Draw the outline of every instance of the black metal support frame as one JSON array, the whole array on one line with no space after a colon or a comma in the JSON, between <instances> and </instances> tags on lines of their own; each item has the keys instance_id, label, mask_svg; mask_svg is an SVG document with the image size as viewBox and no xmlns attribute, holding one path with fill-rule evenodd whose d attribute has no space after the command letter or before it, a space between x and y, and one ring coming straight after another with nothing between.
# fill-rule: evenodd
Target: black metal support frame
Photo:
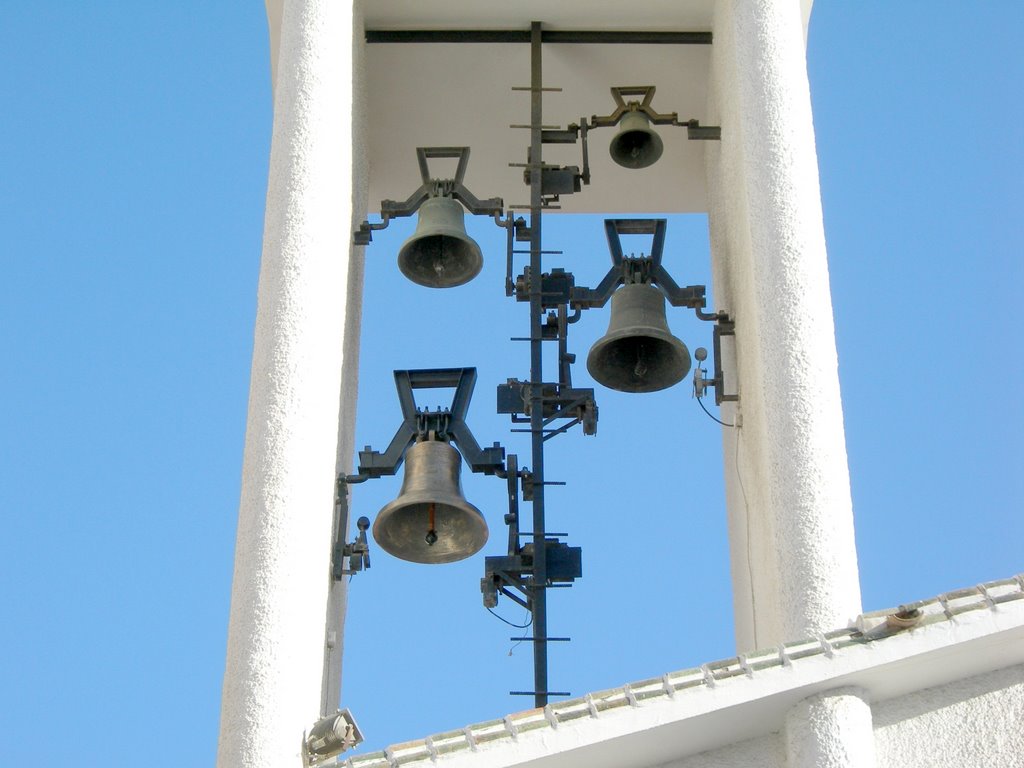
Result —
<instances>
[{"instance_id":1,"label":"black metal support frame","mask_svg":"<svg viewBox=\"0 0 1024 768\"><path fill-rule=\"evenodd\" d=\"M675 31L595 31L545 30L541 29L540 43L571 44L688 44L707 45L713 42L712 32ZM532 30L513 29L509 30L366 30L365 35L366 43L480 43L484 44L505 43L533 44L534 38Z\"/></svg>"},{"instance_id":2,"label":"black metal support frame","mask_svg":"<svg viewBox=\"0 0 1024 768\"><path fill-rule=\"evenodd\" d=\"M359 452L358 474L345 477L347 483L354 483L396 473L404 459L406 449L416 441L425 439L431 432L436 439L454 443L473 472L493 474L504 470L504 449L497 443L482 450L465 420L476 379L476 368L454 368L448 369L394 370L395 383L404 419L383 454L368 447ZM451 407L432 411L418 408L415 401L414 389L455 388Z\"/></svg>"},{"instance_id":3,"label":"black metal support frame","mask_svg":"<svg viewBox=\"0 0 1024 768\"><path fill-rule=\"evenodd\" d=\"M513 422L526 425L531 438L531 469L520 469L518 457L497 445L481 450L464 421L475 380L475 368L394 372L404 420L384 453L367 448L359 453L358 474L339 477L340 536L346 529L348 484L396 473L410 444L430 434L455 443L473 471L505 478L508 488L508 555L485 558L485 575L480 584L485 606L494 607L500 594L531 611L533 634L515 640L532 642L534 659L534 690L510 692L514 695L533 695L536 707L544 707L551 696L569 693L548 690L548 643L570 638L548 636L547 590L568 587L582 575L581 549L558 540L567 534L546 531L546 486L565 484L545 479L544 442L580 424L585 435L595 435L598 412L593 389L572 387L571 370L576 356L568 351L568 326L580 318L582 309L602 307L621 284L644 282L657 286L672 305L693 308L700 319L715 321L716 402L721 389L720 336L732 333L733 324L725 313L705 313L705 286L679 286L661 265L666 226L665 219L607 220L605 224L613 265L595 289L576 286L574 276L559 267L543 272L544 256L561 252L542 249L542 216L545 209L557 208L560 195L578 192L590 181L588 134L592 129L614 126L630 111L642 111L653 124L686 127L691 140L720 140L720 128L678 119L677 113L660 114L651 107L655 86L612 87L616 111L561 128L543 125L543 92L557 89L543 87L542 44L710 44L713 36L706 32L584 32L543 30L540 22L533 22L529 30L367 30L367 43L528 43L530 47L530 86L512 89L530 92L530 124L530 140L525 163L510 163L522 169L530 194L529 220L504 213L501 198L478 199L463 186L469 147L423 147L416 149L422 184L406 201L383 200L380 223L364 222L355 236L356 244L369 244L374 230L384 229L392 218L412 215L430 197L448 196L462 203L473 215L491 215L507 232L506 295L529 304L530 334L522 340L530 344L530 380L510 379L498 388L498 412L510 414ZM351 544L338 542L335 549L335 579L369 565L363 518L360 522L361 537ZM434 412L419 410L414 403L414 388L455 387L452 407ZM582 167L544 164L544 144L573 144L581 142ZM624 257L620 238L624 234L647 234L653 237L650 257ZM457 158L458 166L453 179L431 179L427 163L431 158ZM542 351L544 342L558 343L557 381L545 382ZM519 494L533 506L529 530L523 530L519 507ZM515 254L529 254L522 275L514 276ZM516 243L528 243L528 248L516 249Z\"/></svg>"},{"instance_id":4,"label":"black metal support frame","mask_svg":"<svg viewBox=\"0 0 1024 768\"><path fill-rule=\"evenodd\" d=\"M541 280L532 280L529 287L530 321L530 417L533 494L532 505L532 541L535 553L540 551L546 554L544 432L543 361L542 355L544 306ZM530 269L534 276L542 273L542 236L543 104L542 33L540 21L531 23L530 139L529 159L530 189ZM531 606L533 621L534 675L533 694L537 708L545 706L548 700L547 596L547 556L535 556L532 563Z\"/></svg>"},{"instance_id":5,"label":"black metal support frame","mask_svg":"<svg viewBox=\"0 0 1024 768\"><path fill-rule=\"evenodd\" d=\"M706 286L700 285L680 287L662 265L663 251L667 227L667 219L609 219L604 222L612 262L612 266L595 289L574 286L571 292L570 305L575 309L602 308L621 284L645 283L657 286L672 306L693 308L701 319L718 319L718 314L704 314ZM650 256L624 257L620 237L624 235L652 235Z\"/></svg>"}]
</instances>

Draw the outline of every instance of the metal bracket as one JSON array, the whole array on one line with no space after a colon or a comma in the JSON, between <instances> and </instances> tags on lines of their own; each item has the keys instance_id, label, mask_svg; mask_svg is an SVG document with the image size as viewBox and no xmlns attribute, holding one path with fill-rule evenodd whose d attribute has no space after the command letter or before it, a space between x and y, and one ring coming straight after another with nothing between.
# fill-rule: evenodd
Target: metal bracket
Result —
<instances>
[{"instance_id":1,"label":"metal bracket","mask_svg":"<svg viewBox=\"0 0 1024 768\"><path fill-rule=\"evenodd\" d=\"M715 403L720 406L724 402L739 402L739 394L725 394L724 375L722 364L721 336L735 336L735 323L726 313L718 313L701 319L716 321L713 331L713 358L714 376L710 379L705 377L707 370L700 365L706 358L707 351L699 347L694 353L695 357L698 362L694 369L693 381L694 395L698 398L702 398L707 388L712 386L715 390Z\"/></svg>"},{"instance_id":2,"label":"metal bracket","mask_svg":"<svg viewBox=\"0 0 1024 768\"><path fill-rule=\"evenodd\" d=\"M550 202L556 202L561 194L571 194L581 191L582 175L578 166L561 166L542 164L540 165L541 175L541 195L551 197ZM560 143L575 143L575 132L571 130L544 131L542 140L545 144L551 142ZM527 157L527 162L523 167L523 177L525 185L530 186L533 165L528 150Z\"/></svg>"},{"instance_id":3,"label":"metal bracket","mask_svg":"<svg viewBox=\"0 0 1024 768\"><path fill-rule=\"evenodd\" d=\"M557 429L557 433L563 432L577 423L582 424L584 435L595 435L597 430L598 410L592 388L574 388L558 383L543 383L542 388L542 403L545 428L558 419L572 419L571 423ZM506 384L497 386L497 412L512 415L515 423L525 423L529 421L532 384L514 379L509 379ZM553 429L548 435L556 434Z\"/></svg>"},{"instance_id":4,"label":"metal bracket","mask_svg":"<svg viewBox=\"0 0 1024 768\"><path fill-rule=\"evenodd\" d=\"M368 245L372 240L372 231L385 229L393 218L405 217L413 215L425 201L434 197L449 197L458 201L472 214L493 216L498 226L509 226L509 222L501 220L504 205L502 198L479 199L464 186L463 182L470 154L470 147L418 147L416 153L422 184L406 201L385 200L381 201L381 221L376 223L364 221L353 235L355 245ZM433 158L453 158L458 160L455 176L450 179L433 179L430 175L428 160Z\"/></svg>"},{"instance_id":5,"label":"metal bracket","mask_svg":"<svg viewBox=\"0 0 1024 768\"><path fill-rule=\"evenodd\" d=\"M344 541L347 532L349 516L347 478L343 475L337 479L336 487L334 535L335 539L332 550L332 576L335 581L340 581L347 575L351 575L370 567L369 546L366 534L370 524L368 518L360 517L357 522L359 533L351 544ZM346 569L346 558L349 563Z\"/></svg>"},{"instance_id":6,"label":"metal bracket","mask_svg":"<svg viewBox=\"0 0 1024 768\"><path fill-rule=\"evenodd\" d=\"M553 268L551 272L541 274L541 308L552 308L567 304L570 302L575 284L575 278L571 272L567 272L562 268ZM530 267L526 266L523 273L515 279L515 296L517 301L524 302L530 301L530 284L532 277Z\"/></svg>"},{"instance_id":7,"label":"metal bracket","mask_svg":"<svg viewBox=\"0 0 1024 768\"><path fill-rule=\"evenodd\" d=\"M534 543L528 543L504 556L485 557L485 575L481 582L481 590L485 607L496 607L498 593L504 594L525 607L530 608L532 591L538 586L532 583L535 553ZM547 584L540 585L546 587L554 584L571 585L575 580L582 577L582 548L569 546L560 540L544 538L542 547L546 561ZM510 588L523 595L518 599L509 593Z\"/></svg>"},{"instance_id":8,"label":"metal bracket","mask_svg":"<svg viewBox=\"0 0 1024 768\"><path fill-rule=\"evenodd\" d=\"M454 443L473 472L494 474L503 470L505 451L497 442L487 449L481 449L465 420L476 379L476 368L454 368L448 369L394 370L395 383L404 419L384 454L368 447L359 452L358 474L344 479L350 483L388 475L394 475L403 462L406 449L418 439L425 439L432 431L438 439ZM438 407L436 411L424 410L417 407L413 389L454 388L455 392L449 409Z\"/></svg>"},{"instance_id":9,"label":"metal bracket","mask_svg":"<svg viewBox=\"0 0 1024 768\"><path fill-rule=\"evenodd\" d=\"M573 287L569 304L575 309L602 308L620 285L634 283L647 283L658 287L672 306L681 306L695 309L699 317L706 304L705 295L706 287L702 285L680 287L662 265L662 258L667 227L667 219L606 219L605 224L606 235L612 260L612 266L595 289L580 287ZM652 235L650 255L646 257L624 257L620 236L625 235Z\"/></svg>"},{"instance_id":10,"label":"metal bracket","mask_svg":"<svg viewBox=\"0 0 1024 768\"><path fill-rule=\"evenodd\" d=\"M345 575L352 575L370 567L369 547L366 533L370 525L369 519L364 516L357 519L357 526L359 533L354 541L350 543L345 543L341 541L335 543L332 559L332 574L335 581L342 580ZM348 562L348 568L345 567L346 558Z\"/></svg>"}]
</instances>

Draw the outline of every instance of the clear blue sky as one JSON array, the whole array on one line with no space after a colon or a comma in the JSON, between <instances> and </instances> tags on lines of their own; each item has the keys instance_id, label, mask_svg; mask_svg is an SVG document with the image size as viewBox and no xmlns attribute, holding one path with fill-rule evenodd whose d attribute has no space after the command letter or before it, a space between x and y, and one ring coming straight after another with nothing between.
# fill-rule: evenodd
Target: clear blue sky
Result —
<instances>
[{"instance_id":1,"label":"clear blue sky","mask_svg":"<svg viewBox=\"0 0 1024 768\"><path fill-rule=\"evenodd\" d=\"M19 766L64 756L82 767L211 765L217 735L271 117L265 13L259 0L210 3L62 2L5 3L0 22L0 275L0 523L0 766ZM865 608L879 608L1022 571L1024 472L1022 385L1024 109L1022 105L1024 6L1017 2L819 2L812 17L809 56ZM551 631L574 641L552 650L551 685L579 694L728 656L733 649L718 430L681 387L639 400L600 390L601 423L595 439L575 433L551 442L549 474L570 484L549 494L549 525L583 547L585 576L575 589L552 598ZM374 550L374 568L352 582L344 694L374 748L530 707L506 692L530 685L531 656L479 603L482 555L450 567L414 567ZM394 227L368 251L365 371L356 443L383 446L398 424L391 369L476 364L481 376L470 419L477 438L526 454L526 444L490 411L496 383L528 373L525 347L494 340L522 334L525 312L502 295L500 259L490 257L483 277L442 297L398 282L393 253L405 233ZM670 224L666 261L682 283L708 281L706 226L700 217L676 217ZM593 253L605 253L598 218L553 223L550 243L586 283ZM502 549L500 484L491 478L465 477L466 493L492 523L491 555ZM397 479L361 487L354 512L371 516L397 492ZM708 344L707 328L676 311L671 326L691 347ZM607 317L591 312L572 341L582 359ZM501 233L474 227L488 254L501 253ZM416 312L436 320L429 348ZM498 608L513 621L523 616L505 601ZM388 303L408 309L389 320Z\"/></svg>"}]
</instances>

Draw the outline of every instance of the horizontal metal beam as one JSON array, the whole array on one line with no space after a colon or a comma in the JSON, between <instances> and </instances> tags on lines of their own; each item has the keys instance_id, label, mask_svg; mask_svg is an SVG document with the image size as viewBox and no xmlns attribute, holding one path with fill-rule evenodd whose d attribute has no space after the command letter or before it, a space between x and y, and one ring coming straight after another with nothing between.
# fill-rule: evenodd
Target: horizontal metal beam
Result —
<instances>
[{"instance_id":1,"label":"horizontal metal beam","mask_svg":"<svg viewBox=\"0 0 1024 768\"><path fill-rule=\"evenodd\" d=\"M541 35L542 43L565 44L667 44L671 45L686 44L707 45L712 43L712 32L672 31L586 31L542 30ZM530 30L365 30L366 43L514 43L529 44L532 40Z\"/></svg>"}]
</instances>

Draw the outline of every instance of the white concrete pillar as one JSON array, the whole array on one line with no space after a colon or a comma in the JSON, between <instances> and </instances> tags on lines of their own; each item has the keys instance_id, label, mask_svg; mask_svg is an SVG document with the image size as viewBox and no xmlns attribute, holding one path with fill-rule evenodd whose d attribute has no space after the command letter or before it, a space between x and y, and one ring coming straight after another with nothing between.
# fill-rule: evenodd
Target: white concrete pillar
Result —
<instances>
[{"instance_id":1,"label":"white concrete pillar","mask_svg":"<svg viewBox=\"0 0 1024 768\"><path fill-rule=\"evenodd\" d=\"M722 125L722 141L707 146L710 221L716 308L731 312L736 322L735 369L730 372L741 397L738 407L724 409L725 420L742 419L740 428L725 430L724 452L738 649L765 647L845 624L860 612L860 595L830 293L806 62L800 0L724 0L716 3L709 111L713 122Z\"/></svg>"},{"instance_id":2,"label":"white concrete pillar","mask_svg":"<svg viewBox=\"0 0 1024 768\"><path fill-rule=\"evenodd\" d=\"M352 246L348 267L344 344L342 351L342 366L341 399L339 412L337 474L353 473L354 431L356 422L364 269L364 248ZM353 231L364 220L367 210L367 197L369 170L366 143L368 117L366 83L366 45L362 3L354 2L353 7L352 38L352 103L351 107L352 223ZM322 714L330 714L340 708L344 628L347 606L348 579L332 583L327 605ZM345 541L351 541L355 523L350 519L339 522L345 527Z\"/></svg>"},{"instance_id":3,"label":"white concrete pillar","mask_svg":"<svg viewBox=\"0 0 1024 768\"><path fill-rule=\"evenodd\" d=\"M843 688L810 697L798 703L787 712L785 722L785 737L788 768L873 768L876 764L872 711L863 690L855 688Z\"/></svg>"},{"instance_id":4,"label":"white concrete pillar","mask_svg":"<svg viewBox=\"0 0 1024 768\"><path fill-rule=\"evenodd\" d=\"M274 0L268 4L275 49L274 119L239 518L217 766L221 768L261 768L299 765L302 732L319 718L322 698L325 626L328 605L334 486L341 433L343 457L351 454L351 424L339 426L339 406L344 400L349 421L354 394L342 391L342 382L353 385L358 322L361 266L350 258L353 168L352 147L352 64L353 10L351 0Z\"/></svg>"}]
</instances>

